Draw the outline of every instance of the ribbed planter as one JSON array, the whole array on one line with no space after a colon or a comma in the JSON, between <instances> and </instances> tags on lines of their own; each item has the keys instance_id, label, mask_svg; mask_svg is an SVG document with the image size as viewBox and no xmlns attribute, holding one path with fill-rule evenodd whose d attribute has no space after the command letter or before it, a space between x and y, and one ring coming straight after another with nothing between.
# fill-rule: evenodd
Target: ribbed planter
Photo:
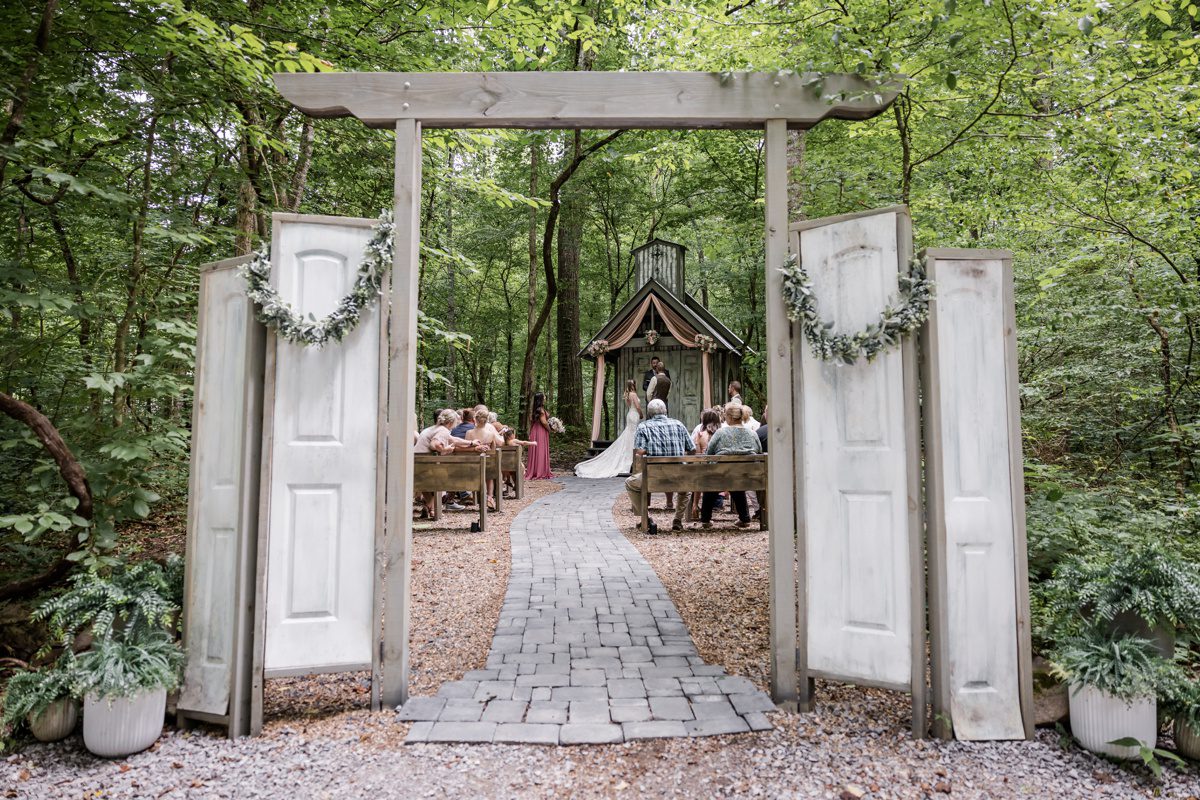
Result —
<instances>
[{"instance_id":1,"label":"ribbed planter","mask_svg":"<svg viewBox=\"0 0 1200 800\"><path fill-rule=\"evenodd\" d=\"M1200 730L1193 726L1188 724L1183 720L1177 719L1174 724L1173 731L1177 752L1184 757L1196 761L1200 761Z\"/></svg>"},{"instance_id":2,"label":"ribbed planter","mask_svg":"<svg viewBox=\"0 0 1200 800\"><path fill-rule=\"evenodd\" d=\"M32 735L40 742L54 742L65 738L73 732L78 721L78 703L72 698L66 697L52 703L36 717L31 713L27 718Z\"/></svg>"},{"instance_id":3,"label":"ribbed planter","mask_svg":"<svg viewBox=\"0 0 1200 800\"><path fill-rule=\"evenodd\" d=\"M93 694L86 695L84 707L83 734L85 746L95 755L108 758L121 757L142 751L155 742L161 733L164 721L166 698L166 689L147 690L129 698L100 698Z\"/></svg>"},{"instance_id":4,"label":"ribbed planter","mask_svg":"<svg viewBox=\"0 0 1200 800\"><path fill-rule=\"evenodd\" d=\"M1119 759L1127 759L1139 756L1138 748L1112 745L1108 742L1132 736L1148 747L1154 747L1157 739L1156 697L1150 695L1127 701L1090 686L1071 686L1069 701L1071 731L1078 742L1087 750Z\"/></svg>"}]
</instances>

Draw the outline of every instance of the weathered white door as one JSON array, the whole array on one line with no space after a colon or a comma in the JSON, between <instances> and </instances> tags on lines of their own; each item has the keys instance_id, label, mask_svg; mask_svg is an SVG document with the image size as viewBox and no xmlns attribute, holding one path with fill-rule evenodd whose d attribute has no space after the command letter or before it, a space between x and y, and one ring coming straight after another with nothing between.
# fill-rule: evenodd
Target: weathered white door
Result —
<instances>
[{"instance_id":1,"label":"weathered white door","mask_svg":"<svg viewBox=\"0 0 1200 800\"><path fill-rule=\"evenodd\" d=\"M380 310L378 304L364 314L358 326L344 339L321 348L300 346L273 336L273 361L268 350L266 461L269 473L267 519L268 541L264 669L269 674L369 668L372 663L374 566L377 490L377 439L379 432L379 400ZM272 280L284 300L304 314L325 317L351 288L373 221L278 214L273 221Z\"/></svg>"},{"instance_id":2,"label":"weathered white door","mask_svg":"<svg viewBox=\"0 0 1200 800\"><path fill-rule=\"evenodd\" d=\"M950 716L957 739L1019 739L1025 737L1020 689L1022 632L1028 639L1027 614L1019 614L1026 563L1024 557L1022 468L1015 371L1015 332L1012 319L1011 256L1005 251L939 249L927 251L927 268L937 287L926 338L924 396L930 541L931 619L934 647L934 714Z\"/></svg>"},{"instance_id":3,"label":"weathered white door","mask_svg":"<svg viewBox=\"0 0 1200 800\"><path fill-rule=\"evenodd\" d=\"M912 375L907 386L903 350L894 348L869 362L841 365L816 358L799 332L794 345L800 384L796 394L800 426L801 524L806 547L807 667L810 674L907 689L913 684L913 611L920 584L914 581L914 516L919 500L913 473L916 446ZM822 316L835 322L835 333L851 333L871 324L898 290L898 268L907 261L907 214L902 208L814 221L793 226L799 237L792 242L813 283Z\"/></svg>"},{"instance_id":4,"label":"weathered white door","mask_svg":"<svg viewBox=\"0 0 1200 800\"><path fill-rule=\"evenodd\" d=\"M197 348L193 409L184 613L185 647L188 658L178 709L183 716L227 717L231 736L248 733L251 603L253 596L257 537L264 329L255 320L239 269L248 256L204 265L200 275Z\"/></svg>"}]
</instances>

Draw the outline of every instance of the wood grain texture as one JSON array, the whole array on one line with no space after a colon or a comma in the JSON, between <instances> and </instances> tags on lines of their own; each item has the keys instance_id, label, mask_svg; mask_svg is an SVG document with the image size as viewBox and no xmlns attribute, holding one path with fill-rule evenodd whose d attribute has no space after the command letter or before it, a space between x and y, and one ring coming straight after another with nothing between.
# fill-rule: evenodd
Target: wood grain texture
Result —
<instances>
[{"instance_id":1,"label":"wood grain texture","mask_svg":"<svg viewBox=\"0 0 1200 800\"><path fill-rule=\"evenodd\" d=\"M765 250L767 395L769 435L768 453L769 475L768 496L775 498L789 497L796 492L796 459L793 447L793 416L787 411L793 408L792 351L790 328L782 298L782 268L788 252L787 162L786 157L787 123L782 119L772 119L765 125ZM790 503L774 502L768 506L771 641L770 654L771 694L776 703L794 709L798 700L796 645L797 641L796 524L795 509Z\"/></svg>"},{"instance_id":2,"label":"wood grain texture","mask_svg":"<svg viewBox=\"0 0 1200 800\"><path fill-rule=\"evenodd\" d=\"M803 391L803 512L806 538L807 628L807 665L810 670L850 680L909 686L914 682L910 484L911 446L906 411L903 352L894 349L869 362L841 365L816 358L805 343L796 344ZM900 253L897 212L889 211L825 224L817 219L800 232L800 257L821 300L821 314L835 322L837 332L855 331L874 319L897 290Z\"/></svg>"},{"instance_id":3,"label":"wood grain texture","mask_svg":"<svg viewBox=\"0 0 1200 800\"><path fill-rule=\"evenodd\" d=\"M1011 255L1004 251L927 250L927 271L938 287L925 333L925 411L933 653L934 716L951 720L937 727L937 734L966 740L1021 739L1027 737L1023 683L1029 671L1021 640L1028 635L1027 587L1021 577L1026 575L1019 421L1011 412L1018 402L1009 344L1015 337L1011 291Z\"/></svg>"},{"instance_id":4,"label":"wood grain texture","mask_svg":"<svg viewBox=\"0 0 1200 800\"><path fill-rule=\"evenodd\" d=\"M793 128L808 128L826 118L862 120L883 112L894 101L901 77L880 89L854 75L835 73L819 77L812 74L737 73L723 82L719 73L659 72L359 73L276 74L274 81L282 96L312 117L356 117L371 127L393 128L398 120L419 121L424 128L760 128L771 118Z\"/></svg>"},{"instance_id":5,"label":"wood grain texture","mask_svg":"<svg viewBox=\"0 0 1200 800\"><path fill-rule=\"evenodd\" d=\"M198 322L187 533L187 553L183 618L184 646L189 658L176 715L219 722L232 738L249 734L254 581L257 544L258 471L261 441L262 388L265 329L256 320L237 268L251 259L247 255L202 266L197 317Z\"/></svg>"},{"instance_id":6,"label":"wood grain texture","mask_svg":"<svg viewBox=\"0 0 1200 800\"><path fill-rule=\"evenodd\" d=\"M413 429L416 421L417 311L420 231L421 125L412 119L395 123L396 147L394 194L393 198L395 230L389 327L387 464L385 581L383 607L384 621L379 660L382 674L381 703L396 708L408 698L412 535L411 499L413 495Z\"/></svg>"},{"instance_id":7,"label":"wood grain texture","mask_svg":"<svg viewBox=\"0 0 1200 800\"><path fill-rule=\"evenodd\" d=\"M358 326L341 341L317 349L276 339L273 379L272 436L267 452L270 462L268 525L264 532L268 539L264 672L344 665L347 670L371 662L374 605L372 580L375 549L378 427L377 407L362 413L359 398L378 399L381 305L365 311ZM274 219L272 242L272 280L282 297L301 312L319 317L328 314L352 284L374 221L367 219L316 220L290 215Z\"/></svg>"}]
</instances>

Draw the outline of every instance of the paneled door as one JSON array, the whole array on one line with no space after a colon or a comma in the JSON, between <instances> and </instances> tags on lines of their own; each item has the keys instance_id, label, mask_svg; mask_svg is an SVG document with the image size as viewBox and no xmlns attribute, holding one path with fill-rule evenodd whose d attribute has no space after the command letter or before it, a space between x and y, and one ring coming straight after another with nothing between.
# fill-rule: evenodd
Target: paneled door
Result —
<instances>
[{"instance_id":1,"label":"paneled door","mask_svg":"<svg viewBox=\"0 0 1200 800\"><path fill-rule=\"evenodd\" d=\"M266 519L268 537L264 669L267 675L369 668L372 663L374 564L377 494L377 442L379 431L380 310L378 304L364 314L358 326L340 342L306 347L273 336L273 352L268 350L265 455L268 471ZM283 299L303 314L325 317L352 287L373 220L279 215L274 216L272 279Z\"/></svg>"},{"instance_id":2,"label":"paneled door","mask_svg":"<svg viewBox=\"0 0 1200 800\"><path fill-rule=\"evenodd\" d=\"M816 358L798 331L794 340L800 382L796 399L802 446L799 454L802 489L798 511L806 547L807 663L810 674L896 688L909 688L914 682L914 658L923 659L924 626L921 597L916 453L915 378L905 360L913 345L891 349L871 361L845 365ZM812 280L822 316L835 322L836 333L851 333L873 322L898 292L898 270L907 263L907 213L896 208L826 220L812 220L796 226L799 258ZM919 638L921 653L916 653L914 638Z\"/></svg>"}]
</instances>

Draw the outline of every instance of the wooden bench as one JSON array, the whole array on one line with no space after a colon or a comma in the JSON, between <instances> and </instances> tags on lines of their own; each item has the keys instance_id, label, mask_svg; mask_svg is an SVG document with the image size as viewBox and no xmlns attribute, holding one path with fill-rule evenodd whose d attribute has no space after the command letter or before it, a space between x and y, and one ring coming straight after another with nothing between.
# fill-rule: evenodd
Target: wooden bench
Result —
<instances>
[{"instance_id":1,"label":"wooden bench","mask_svg":"<svg viewBox=\"0 0 1200 800\"><path fill-rule=\"evenodd\" d=\"M477 492L482 501L479 505L479 529L486 532L487 506L486 500L487 462L486 453L445 455L414 454L414 491L435 493L433 520L440 520L442 511L441 496L444 491L460 491Z\"/></svg>"},{"instance_id":2,"label":"wooden bench","mask_svg":"<svg viewBox=\"0 0 1200 800\"><path fill-rule=\"evenodd\" d=\"M523 446L519 445L503 446L496 448L501 457L501 473L511 471L515 473L515 498L519 500L523 498L524 488L524 468L522 454Z\"/></svg>"},{"instance_id":3,"label":"wooden bench","mask_svg":"<svg viewBox=\"0 0 1200 800\"><path fill-rule=\"evenodd\" d=\"M649 500L652 493L743 491L765 492L767 488L767 457L764 453L751 455L639 457L640 467L636 462L634 469L641 473L642 519L642 531L648 530L649 516ZM760 529L765 529L767 514L763 513L760 520Z\"/></svg>"}]
</instances>

